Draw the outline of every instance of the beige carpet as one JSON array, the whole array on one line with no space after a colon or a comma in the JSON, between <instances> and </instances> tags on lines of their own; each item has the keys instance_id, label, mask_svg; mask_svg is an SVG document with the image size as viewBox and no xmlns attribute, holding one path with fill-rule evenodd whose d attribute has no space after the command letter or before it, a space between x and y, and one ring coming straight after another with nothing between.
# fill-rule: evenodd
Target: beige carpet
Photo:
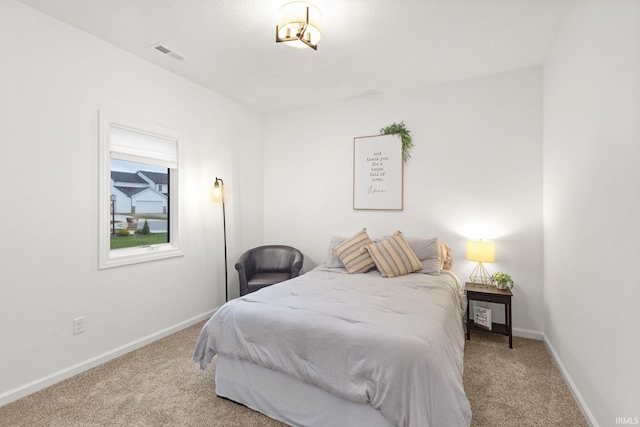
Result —
<instances>
[{"instance_id":1,"label":"beige carpet","mask_svg":"<svg viewBox=\"0 0 640 427\"><path fill-rule=\"evenodd\" d=\"M514 337L513 349L508 349L508 338L499 335L476 332L471 332L471 341L466 341L465 354L464 388L471 404L473 420L472 426L510 427L519 426L565 426L577 427L588 426L572 395L551 355L542 341Z\"/></svg>"},{"instance_id":2,"label":"beige carpet","mask_svg":"<svg viewBox=\"0 0 640 427\"><path fill-rule=\"evenodd\" d=\"M213 385L214 370L211 365L204 373L191 360L192 350L202 324L198 324L171 336L0 408L0 426L151 426L187 426L264 427L284 425L245 407L215 396ZM542 342L518 338L514 338L514 350L508 350L506 337L472 332L472 340L466 344L464 384L473 410L473 426L587 426L571 394Z\"/></svg>"}]
</instances>

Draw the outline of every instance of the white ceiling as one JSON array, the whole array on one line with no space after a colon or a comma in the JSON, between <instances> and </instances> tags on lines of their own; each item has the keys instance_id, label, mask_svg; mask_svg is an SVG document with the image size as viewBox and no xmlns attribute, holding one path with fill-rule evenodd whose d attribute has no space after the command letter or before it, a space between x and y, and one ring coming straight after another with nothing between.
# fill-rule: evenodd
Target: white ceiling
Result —
<instances>
[{"instance_id":1,"label":"white ceiling","mask_svg":"<svg viewBox=\"0 0 640 427\"><path fill-rule=\"evenodd\" d=\"M311 0L323 13L323 37L316 52L310 49L298 50L274 41L278 8L288 0L19 0L26 4L184 77L263 112L267 112L325 103L383 92L394 92L444 82L542 64L575 0ZM159 42L185 57L184 61L177 61L150 48Z\"/></svg>"}]
</instances>

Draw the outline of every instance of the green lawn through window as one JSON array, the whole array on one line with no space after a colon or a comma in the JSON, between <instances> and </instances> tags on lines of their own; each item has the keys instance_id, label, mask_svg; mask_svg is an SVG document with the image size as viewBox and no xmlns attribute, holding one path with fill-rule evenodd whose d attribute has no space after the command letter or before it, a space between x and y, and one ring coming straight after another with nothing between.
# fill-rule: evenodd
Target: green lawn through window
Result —
<instances>
[{"instance_id":1,"label":"green lawn through window","mask_svg":"<svg viewBox=\"0 0 640 427\"><path fill-rule=\"evenodd\" d=\"M111 235L110 246L111 250L124 248L137 247L149 245L154 245L166 243L168 238L167 233L156 233L147 235L135 234L124 236Z\"/></svg>"}]
</instances>

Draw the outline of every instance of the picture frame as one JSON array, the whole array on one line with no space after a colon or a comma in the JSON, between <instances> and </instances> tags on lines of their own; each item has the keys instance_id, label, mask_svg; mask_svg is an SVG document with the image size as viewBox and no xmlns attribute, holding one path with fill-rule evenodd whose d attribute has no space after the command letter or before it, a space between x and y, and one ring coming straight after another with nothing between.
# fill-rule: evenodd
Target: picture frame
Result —
<instances>
[{"instance_id":1,"label":"picture frame","mask_svg":"<svg viewBox=\"0 0 640 427\"><path fill-rule=\"evenodd\" d=\"M402 153L402 143L398 135L376 135L374 136L354 137L353 182L353 210L403 210L403 173L404 163Z\"/></svg>"},{"instance_id":2,"label":"picture frame","mask_svg":"<svg viewBox=\"0 0 640 427\"><path fill-rule=\"evenodd\" d=\"M492 318L491 313L492 315L491 309L483 307L475 306L474 309L474 322L476 326L487 331L492 331Z\"/></svg>"}]
</instances>

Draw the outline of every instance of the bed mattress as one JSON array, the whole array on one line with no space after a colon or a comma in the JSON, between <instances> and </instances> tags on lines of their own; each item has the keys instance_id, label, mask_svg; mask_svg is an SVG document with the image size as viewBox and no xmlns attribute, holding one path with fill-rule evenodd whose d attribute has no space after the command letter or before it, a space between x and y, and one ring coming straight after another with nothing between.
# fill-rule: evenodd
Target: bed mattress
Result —
<instances>
[{"instance_id":1,"label":"bed mattress","mask_svg":"<svg viewBox=\"0 0 640 427\"><path fill-rule=\"evenodd\" d=\"M276 371L261 367L251 362L218 356L216 362L215 386L217 395L242 404L252 409L292 426L310 426L392 427L379 411L367 404L357 403L339 398L310 384Z\"/></svg>"},{"instance_id":2,"label":"bed mattress","mask_svg":"<svg viewBox=\"0 0 640 427\"><path fill-rule=\"evenodd\" d=\"M460 282L454 274L444 271L438 276L415 273L393 278L382 278L377 271L361 274L348 274L321 266L304 275L228 302L216 312L203 328L197 343L194 358L203 368L218 354L226 358L242 360L312 385L340 399L374 408L393 426L469 426L471 418L470 407L462 385L464 337L462 319L466 303Z\"/></svg>"}]
</instances>

